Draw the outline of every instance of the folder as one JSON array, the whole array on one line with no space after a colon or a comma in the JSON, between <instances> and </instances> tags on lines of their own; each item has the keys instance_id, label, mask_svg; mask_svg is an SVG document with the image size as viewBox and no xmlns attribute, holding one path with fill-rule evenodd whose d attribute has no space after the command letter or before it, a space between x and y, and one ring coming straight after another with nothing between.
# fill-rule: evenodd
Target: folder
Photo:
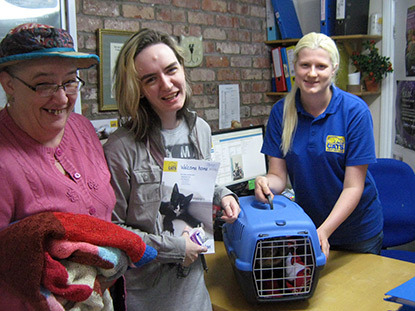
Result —
<instances>
[{"instance_id":1,"label":"folder","mask_svg":"<svg viewBox=\"0 0 415 311\"><path fill-rule=\"evenodd\" d=\"M287 55L288 65L289 73L290 77L291 87L293 87L295 83L295 78L294 59L294 52L295 46L294 45L286 47L286 51Z\"/></svg>"},{"instance_id":2,"label":"folder","mask_svg":"<svg viewBox=\"0 0 415 311\"><path fill-rule=\"evenodd\" d=\"M289 71L287 54L286 49L285 47L279 47L283 66L283 71L286 83L287 90L288 92L291 91L291 84L290 75Z\"/></svg>"},{"instance_id":3,"label":"folder","mask_svg":"<svg viewBox=\"0 0 415 311\"><path fill-rule=\"evenodd\" d=\"M276 92L276 84L275 79L274 72L275 71L271 70L272 74L271 81L271 92Z\"/></svg>"},{"instance_id":4,"label":"folder","mask_svg":"<svg viewBox=\"0 0 415 311\"><path fill-rule=\"evenodd\" d=\"M327 35L327 36L331 36L334 35L335 31L336 17L336 0L320 0L320 32Z\"/></svg>"},{"instance_id":5,"label":"folder","mask_svg":"<svg viewBox=\"0 0 415 311\"><path fill-rule=\"evenodd\" d=\"M403 308L398 309L401 310L415 310L415 278L413 278L405 282L397 287L387 292L386 295L387 295L391 296L387 298L384 298L384 300L393 302L398 303L403 305Z\"/></svg>"},{"instance_id":6,"label":"folder","mask_svg":"<svg viewBox=\"0 0 415 311\"><path fill-rule=\"evenodd\" d=\"M335 31L335 35L344 35L363 34L367 34L368 24L369 4L370 0L337 0L336 5L336 16Z\"/></svg>"},{"instance_id":7,"label":"folder","mask_svg":"<svg viewBox=\"0 0 415 311\"><path fill-rule=\"evenodd\" d=\"M348 77L349 71L348 67L350 57L343 43L341 42L337 42L336 44L339 52L340 60L339 69L337 70L336 81L335 83L337 87L338 87L343 90L347 91Z\"/></svg>"},{"instance_id":8,"label":"folder","mask_svg":"<svg viewBox=\"0 0 415 311\"><path fill-rule=\"evenodd\" d=\"M297 38L301 38L303 34L301 28L295 8L293 0L272 0L272 4L274 11L278 27L281 34L281 39Z\"/></svg>"},{"instance_id":9,"label":"folder","mask_svg":"<svg viewBox=\"0 0 415 311\"><path fill-rule=\"evenodd\" d=\"M267 34L267 40L269 41L276 40L280 40L281 38L278 27L277 26L274 13L274 10L272 6L271 0L266 0L266 14Z\"/></svg>"},{"instance_id":10,"label":"folder","mask_svg":"<svg viewBox=\"0 0 415 311\"><path fill-rule=\"evenodd\" d=\"M287 88L285 78L283 71L282 58L281 60L280 49L277 47L271 50L273 68L275 80L276 90L278 92L283 92L287 91Z\"/></svg>"},{"instance_id":11,"label":"folder","mask_svg":"<svg viewBox=\"0 0 415 311\"><path fill-rule=\"evenodd\" d=\"M272 52L271 55L270 59L271 67L271 92L276 92L276 90L277 92L276 87L275 75L273 67Z\"/></svg>"}]
</instances>

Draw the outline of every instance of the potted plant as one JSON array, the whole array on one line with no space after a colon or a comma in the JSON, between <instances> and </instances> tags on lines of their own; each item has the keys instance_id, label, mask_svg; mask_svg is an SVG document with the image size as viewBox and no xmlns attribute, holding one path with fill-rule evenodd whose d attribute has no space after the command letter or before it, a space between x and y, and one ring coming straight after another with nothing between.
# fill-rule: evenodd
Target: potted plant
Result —
<instances>
[{"instance_id":1,"label":"potted plant","mask_svg":"<svg viewBox=\"0 0 415 311\"><path fill-rule=\"evenodd\" d=\"M392 65L389 57L382 56L379 54L379 50L375 45L375 41L371 40L372 41L365 41L363 44L363 52L358 52L354 51L351 57L353 64L359 72L360 71L367 90L370 91L376 91L379 87L379 85L383 78L389 73L393 71Z\"/></svg>"}]
</instances>

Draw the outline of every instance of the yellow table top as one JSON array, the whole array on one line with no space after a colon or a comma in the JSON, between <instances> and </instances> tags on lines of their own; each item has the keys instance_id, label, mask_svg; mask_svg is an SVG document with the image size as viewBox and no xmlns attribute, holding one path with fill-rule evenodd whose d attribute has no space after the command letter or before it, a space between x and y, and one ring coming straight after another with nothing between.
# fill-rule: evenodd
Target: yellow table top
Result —
<instances>
[{"instance_id":1,"label":"yellow table top","mask_svg":"<svg viewBox=\"0 0 415 311\"><path fill-rule=\"evenodd\" d=\"M288 311L293 310L340 311L344 310L351 311L369 311L398 310L401 304L384 301L385 293L415 276L415 264L370 254L359 254L335 251L331 251L325 267L321 270L314 294L307 300L266 303L254 305L247 303L235 277L230 260L227 255L223 242L215 241L215 254L205 255L209 270L205 275L206 284L215 310L236 310L240 311L265 310L281 310Z\"/></svg>"}]
</instances>

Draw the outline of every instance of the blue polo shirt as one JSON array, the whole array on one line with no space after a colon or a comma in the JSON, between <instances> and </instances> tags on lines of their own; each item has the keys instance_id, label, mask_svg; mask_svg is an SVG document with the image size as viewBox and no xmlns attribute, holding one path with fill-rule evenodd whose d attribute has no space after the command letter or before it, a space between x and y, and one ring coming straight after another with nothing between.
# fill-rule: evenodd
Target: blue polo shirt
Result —
<instances>
[{"instance_id":1,"label":"blue polo shirt","mask_svg":"<svg viewBox=\"0 0 415 311\"><path fill-rule=\"evenodd\" d=\"M285 159L288 173L295 195L296 202L300 205L318 227L324 222L342 192L346 166L353 166L374 163L376 159L372 120L370 111L365 102L356 96L341 90L332 85L333 96L325 112L315 117L305 111L300 102L300 92L296 93L296 104L298 115L298 124L291 149L285 157L283 157L281 146L283 108L285 99L280 100L273 106L268 123L265 138L261 152L270 156ZM374 180L368 171L366 178L364 191L361 200L354 211L339 227L332 235L329 240L331 245L342 245L366 240L373 237L381 231L383 226L383 215Z\"/></svg>"}]
</instances>

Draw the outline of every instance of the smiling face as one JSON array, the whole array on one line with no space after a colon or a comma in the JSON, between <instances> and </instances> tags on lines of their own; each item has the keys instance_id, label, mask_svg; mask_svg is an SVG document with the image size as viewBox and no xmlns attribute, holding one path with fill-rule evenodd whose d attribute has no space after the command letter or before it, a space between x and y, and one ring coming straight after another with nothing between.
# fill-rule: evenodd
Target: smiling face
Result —
<instances>
[{"instance_id":1,"label":"smiling face","mask_svg":"<svg viewBox=\"0 0 415 311\"><path fill-rule=\"evenodd\" d=\"M184 69L180 64L172 49L164 43L158 43L147 47L140 52L136 57L134 62L138 77L141 82L141 93L145 96L164 124L176 121L176 113L183 107L186 96L186 83Z\"/></svg>"},{"instance_id":2,"label":"smiling face","mask_svg":"<svg viewBox=\"0 0 415 311\"><path fill-rule=\"evenodd\" d=\"M61 140L67 120L74 107L78 94L67 95L61 87L54 95L45 98L41 97L34 91L25 85L20 79L29 85L35 87L40 84L49 83L54 83L61 85L67 82L76 80L76 67L71 60L52 57L34 60L26 61L10 68L10 72L17 78L14 78L6 72L1 72L1 80L4 90L12 99L8 108L9 113L18 126L34 139L43 144L47 145L52 141Z\"/></svg>"},{"instance_id":3,"label":"smiling face","mask_svg":"<svg viewBox=\"0 0 415 311\"><path fill-rule=\"evenodd\" d=\"M325 50L321 48L314 49L304 48L299 51L297 61L295 65L295 82L301 90L301 94L302 96L318 94L324 95L330 92L330 86L335 73L335 69L333 66L329 53Z\"/></svg>"}]
</instances>

